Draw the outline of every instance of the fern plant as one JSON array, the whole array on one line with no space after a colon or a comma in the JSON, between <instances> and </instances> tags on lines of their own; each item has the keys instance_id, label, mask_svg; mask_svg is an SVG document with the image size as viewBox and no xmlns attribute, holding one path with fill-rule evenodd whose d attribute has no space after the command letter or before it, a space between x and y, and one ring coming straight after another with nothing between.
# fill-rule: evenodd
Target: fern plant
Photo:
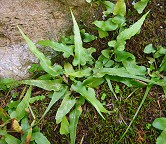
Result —
<instances>
[{"instance_id":1,"label":"fern plant","mask_svg":"<svg viewBox=\"0 0 166 144\"><path fill-rule=\"evenodd\" d=\"M59 42L48 40L39 41L37 44L50 47L54 50L62 53L64 61L63 65L58 63L52 64L51 60L44 55L37 47L23 32L18 26L18 28L29 46L30 49L40 61L40 65L46 74L41 76L37 79L25 80L18 82L21 84L31 85L25 97L9 114L6 120L4 116L3 121L7 122L9 120L14 119L19 130L23 130L24 133L23 138L20 142L31 141L35 142L39 144L43 140L46 144L50 143L39 130L35 128L36 124L44 117L57 101L61 101L61 104L58 109L55 116L56 124L60 124L60 133L65 135L70 134L71 144L75 144L76 140L76 130L78 122L82 112L82 107L87 100L96 110L100 116L104 119L103 113L109 114L116 111L108 111L98 99L97 100L95 89L104 83L107 83L111 91L117 100L119 99L116 95L112 86L112 81L120 82L130 87L147 87L144 97L134 117L126 131L122 136L120 140L123 138L129 129L133 121L136 117L148 94L152 86L155 85L161 86L165 90L166 88L165 79L160 77L155 77L151 75L147 76L148 72L148 68L137 64L135 56L125 50L127 40L137 34L140 30L149 12L145 13L139 20L127 28L125 16L126 14L126 5L124 0L118 0L116 4L112 3L109 1L103 1L103 3L106 7L106 11L102 14L109 19L102 21L96 21L92 23L96 26L99 33L99 37L103 38L108 36L110 31L114 31L118 32L117 37L112 39L108 42L108 47L103 50L97 60L92 56L96 49L92 47L88 48L84 48L83 42L89 42L96 39L96 37L85 32L85 30L80 31L77 22L71 10L73 25L74 37L65 38L62 42ZM42 99L45 97L31 98L30 97L32 86L36 86L48 91L52 94L50 102L47 108L39 121L35 122L35 117L29 103ZM34 121L31 125L27 124L26 110L28 107L34 117ZM4 128L0 130L3 131L4 138L7 135L5 142L8 143L8 134ZM161 73L165 68L165 56L161 65ZM84 37L84 40L82 41L81 33ZM145 52L150 51L146 47ZM1 115L5 116L5 112ZM22 125L19 125L20 120Z\"/></svg>"}]
</instances>

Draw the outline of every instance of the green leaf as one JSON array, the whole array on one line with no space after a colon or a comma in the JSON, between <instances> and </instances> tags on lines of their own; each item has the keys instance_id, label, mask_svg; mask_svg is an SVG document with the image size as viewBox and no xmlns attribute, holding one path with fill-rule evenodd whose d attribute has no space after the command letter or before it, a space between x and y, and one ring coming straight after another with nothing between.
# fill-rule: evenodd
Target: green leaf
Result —
<instances>
[{"instance_id":1,"label":"green leaf","mask_svg":"<svg viewBox=\"0 0 166 144\"><path fill-rule=\"evenodd\" d=\"M85 32L85 29L82 29L81 32L81 34L85 35L84 36L84 40L83 41L87 43L92 41L96 39L97 39L97 37L88 33Z\"/></svg>"},{"instance_id":2,"label":"green leaf","mask_svg":"<svg viewBox=\"0 0 166 144\"><path fill-rule=\"evenodd\" d=\"M62 67L59 65L51 66L51 62L43 53L38 50L33 42L24 34L22 30L18 27L19 30L22 35L26 41L29 47L32 52L40 61L40 63L43 69L48 73L53 76L57 76L61 74L62 72Z\"/></svg>"},{"instance_id":3,"label":"green leaf","mask_svg":"<svg viewBox=\"0 0 166 144\"><path fill-rule=\"evenodd\" d=\"M117 0L117 2L114 8L113 14L115 15L119 15L124 16L126 15L126 5L124 0Z\"/></svg>"},{"instance_id":4,"label":"green leaf","mask_svg":"<svg viewBox=\"0 0 166 144\"><path fill-rule=\"evenodd\" d=\"M108 54L105 53L105 52L103 53L104 55L100 55L97 61L96 61L95 68L110 67L114 65L114 61L113 60L110 60L110 58L106 58L105 56L107 56L108 57ZM106 55L104 56L104 55Z\"/></svg>"},{"instance_id":5,"label":"green leaf","mask_svg":"<svg viewBox=\"0 0 166 144\"><path fill-rule=\"evenodd\" d=\"M87 43L93 41L97 38L96 36L88 34L89 33L85 33L84 36L84 40L83 41Z\"/></svg>"},{"instance_id":6,"label":"green leaf","mask_svg":"<svg viewBox=\"0 0 166 144\"><path fill-rule=\"evenodd\" d=\"M21 126L24 131L28 131L28 130L30 127L28 120L27 116L26 118L25 116L21 121Z\"/></svg>"},{"instance_id":7,"label":"green leaf","mask_svg":"<svg viewBox=\"0 0 166 144\"><path fill-rule=\"evenodd\" d=\"M160 72L165 71L166 71L166 55L165 55L160 65L160 69L159 70Z\"/></svg>"},{"instance_id":8,"label":"green leaf","mask_svg":"<svg viewBox=\"0 0 166 144\"><path fill-rule=\"evenodd\" d=\"M152 125L154 125L152 126L158 129L162 130L166 129L166 118L164 117L159 118L155 119Z\"/></svg>"},{"instance_id":9,"label":"green leaf","mask_svg":"<svg viewBox=\"0 0 166 144\"><path fill-rule=\"evenodd\" d=\"M10 117L6 111L0 106L0 117L3 121L4 122L8 121L10 118Z\"/></svg>"},{"instance_id":10,"label":"green leaf","mask_svg":"<svg viewBox=\"0 0 166 144\"><path fill-rule=\"evenodd\" d=\"M112 66L113 66L114 62L113 60L108 60L104 65L104 67L108 67L108 68Z\"/></svg>"},{"instance_id":11,"label":"green leaf","mask_svg":"<svg viewBox=\"0 0 166 144\"><path fill-rule=\"evenodd\" d=\"M99 37L101 38L105 38L105 37L109 36L108 32L101 30L103 29L98 28Z\"/></svg>"},{"instance_id":12,"label":"green leaf","mask_svg":"<svg viewBox=\"0 0 166 144\"><path fill-rule=\"evenodd\" d=\"M94 21L93 24L94 24L103 31L107 31L105 32L109 31L112 31L117 29L118 28L118 24L112 22L112 18L110 18L106 21Z\"/></svg>"},{"instance_id":13,"label":"green leaf","mask_svg":"<svg viewBox=\"0 0 166 144\"><path fill-rule=\"evenodd\" d=\"M148 54L153 53L157 52L156 51L152 45L153 44L150 44L146 46L144 50L144 53Z\"/></svg>"},{"instance_id":14,"label":"green leaf","mask_svg":"<svg viewBox=\"0 0 166 144\"><path fill-rule=\"evenodd\" d=\"M7 133L6 127L3 128L3 130L1 126L0 128L0 136L5 136Z\"/></svg>"},{"instance_id":15,"label":"green leaf","mask_svg":"<svg viewBox=\"0 0 166 144\"><path fill-rule=\"evenodd\" d=\"M116 45L116 40L111 40L113 41L109 41L108 44L109 47L115 47Z\"/></svg>"},{"instance_id":16,"label":"green leaf","mask_svg":"<svg viewBox=\"0 0 166 144\"><path fill-rule=\"evenodd\" d=\"M74 36L72 35L68 36L62 36L61 38L61 42L67 45L73 45L74 43Z\"/></svg>"},{"instance_id":17,"label":"green leaf","mask_svg":"<svg viewBox=\"0 0 166 144\"><path fill-rule=\"evenodd\" d=\"M140 29L143 24L144 21L146 17L149 12L149 10L147 13L142 16L139 20L128 28L123 31L118 35L117 39L116 48L118 49L122 49L120 47L125 45L125 41L129 39L133 36L137 34L138 33Z\"/></svg>"},{"instance_id":18,"label":"green leaf","mask_svg":"<svg viewBox=\"0 0 166 144\"><path fill-rule=\"evenodd\" d=\"M140 1L135 4L134 5L135 10L136 9L139 14L141 14L147 5L150 0L140 0Z\"/></svg>"},{"instance_id":19,"label":"green leaf","mask_svg":"<svg viewBox=\"0 0 166 144\"><path fill-rule=\"evenodd\" d=\"M165 86L165 83L163 82L159 82L147 79L144 77L135 75L128 73L124 67L120 68L106 68L94 69L94 77L100 78L106 75L115 76L126 78L129 78L138 80L149 83L155 84L161 86Z\"/></svg>"},{"instance_id":20,"label":"green leaf","mask_svg":"<svg viewBox=\"0 0 166 144\"><path fill-rule=\"evenodd\" d=\"M97 78L90 76L92 77L90 77L83 81L83 85L86 86L93 88L95 88L99 86L105 81L104 78Z\"/></svg>"},{"instance_id":21,"label":"green leaf","mask_svg":"<svg viewBox=\"0 0 166 144\"><path fill-rule=\"evenodd\" d=\"M65 72L65 74L68 78L68 76L79 77L86 77L91 75L91 68L88 67L88 68L83 69L75 71L74 71L73 67L70 63L66 63L64 66Z\"/></svg>"},{"instance_id":22,"label":"green leaf","mask_svg":"<svg viewBox=\"0 0 166 144\"><path fill-rule=\"evenodd\" d=\"M81 77L79 78L83 77L86 77L91 75L91 73L92 69L88 67L88 68L76 71L77 72L68 73L68 75L76 77Z\"/></svg>"},{"instance_id":23,"label":"green leaf","mask_svg":"<svg viewBox=\"0 0 166 144\"><path fill-rule=\"evenodd\" d=\"M156 47L159 49L159 51L158 49L159 53L164 55L165 53L166 55L166 48L165 48L161 46Z\"/></svg>"},{"instance_id":24,"label":"green leaf","mask_svg":"<svg viewBox=\"0 0 166 144\"><path fill-rule=\"evenodd\" d=\"M113 89L111 82L107 76L105 77L110 90L115 97L117 101L118 99Z\"/></svg>"},{"instance_id":25,"label":"green leaf","mask_svg":"<svg viewBox=\"0 0 166 144\"><path fill-rule=\"evenodd\" d=\"M61 91L57 91L57 93L55 90L52 96L51 100L47 108L41 118L42 119L47 113L56 102L63 96L64 96L65 92L66 94L67 88L68 87L64 87Z\"/></svg>"},{"instance_id":26,"label":"green leaf","mask_svg":"<svg viewBox=\"0 0 166 144\"><path fill-rule=\"evenodd\" d=\"M47 40L44 40L40 41L37 43L43 46L48 46L52 48L56 51L63 52L63 56L66 58L71 57L69 56L74 56L73 52L73 48L62 43L54 42L56 41Z\"/></svg>"},{"instance_id":27,"label":"green leaf","mask_svg":"<svg viewBox=\"0 0 166 144\"><path fill-rule=\"evenodd\" d=\"M92 50L91 48L90 50L83 48L83 46L82 41L79 28L74 16L71 10L72 20L73 18L74 30L74 39L75 51L74 49L75 54L73 62L73 65L76 66L78 65L80 69L80 65L85 65L86 63L87 62L92 60L92 58L91 54L96 51L95 50L95 49Z\"/></svg>"},{"instance_id":28,"label":"green leaf","mask_svg":"<svg viewBox=\"0 0 166 144\"><path fill-rule=\"evenodd\" d=\"M69 123L66 116L64 116L61 123L60 132L61 136L63 133L65 135L69 134Z\"/></svg>"},{"instance_id":29,"label":"green leaf","mask_svg":"<svg viewBox=\"0 0 166 144\"><path fill-rule=\"evenodd\" d=\"M24 80L20 82L23 84L24 84L36 86L49 91L55 90L53 91L59 91L61 89L62 85L61 82L62 84L62 80L58 79L54 80Z\"/></svg>"},{"instance_id":30,"label":"green leaf","mask_svg":"<svg viewBox=\"0 0 166 144\"><path fill-rule=\"evenodd\" d=\"M32 138L34 139L37 144L51 144L48 140L43 134L39 132L36 132L32 134Z\"/></svg>"},{"instance_id":31,"label":"green leaf","mask_svg":"<svg viewBox=\"0 0 166 144\"><path fill-rule=\"evenodd\" d=\"M158 138L157 137L156 144L165 144L166 142L166 128L165 131L164 129Z\"/></svg>"},{"instance_id":32,"label":"green leaf","mask_svg":"<svg viewBox=\"0 0 166 144\"><path fill-rule=\"evenodd\" d=\"M102 55L109 59L110 57L110 50L108 49L104 49L106 50L102 50Z\"/></svg>"},{"instance_id":33,"label":"green leaf","mask_svg":"<svg viewBox=\"0 0 166 144\"><path fill-rule=\"evenodd\" d=\"M25 96L21 102L20 102L15 111L13 111L10 115L10 116L12 119L15 118L19 121L24 117L27 112L26 111L27 107L28 108L30 100L32 90L32 86L30 86Z\"/></svg>"},{"instance_id":34,"label":"green leaf","mask_svg":"<svg viewBox=\"0 0 166 144\"><path fill-rule=\"evenodd\" d=\"M128 86L129 87L134 87L132 86L141 87L146 86L146 83L144 83L140 81L140 82L134 79L120 77L118 76L111 76L107 75L106 77L110 80L120 82Z\"/></svg>"},{"instance_id":35,"label":"green leaf","mask_svg":"<svg viewBox=\"0 0 166 144\"><path fill-rule=\"evenodd\" d=\"M122 62L126 60L131 60L135 61L135 56L133 54L129 53L130 52L116 50L116 52L115 50L116 56L115 60L118 62Z\"/></svg>"},{"instance_id":36,"label":"green leaf","mask_svg":"<svg viewBox=\"0 0 166 144\"><path fill-rule=\"evenodd\" d=\"M121 26L122 25L125 23L125 17L123 16L118 15L116 16L113 18L112 17L112 22L117 24Z\"/></svg>"},{"instance_id":37,"label":"green leaf","mask_svg":"<svg viewBox=\"0 0 166 144\"><path fill-rule=\"evenodd\" d=\"M104 1L103 4L105 5L106 9L107 10L102 13L106 16L107 16L112 13L113 13L114 8L115 4L109 1Z\"/></svg>"},{"instance_id":38,"label":"green leaf","mask_svg":"<svg viewBox=\"0 0 166 144\"><path fill-rule=\"evenodd\" d=\"M94 89L90 88L86 88L81 82L79 82L75 85L74 83L71 88L75 91L79 93L87 100L95 107L97 111L102 117L104 120L104 118L101 112L108 113L109 113L109 111L105 109L101 103L100 102L95 96L96 95Z\"/></svg>"},{"instance_id":39,"label":"green leaf","mask_svg":"<svg viewBox=\"0 0 166 144\"><path fill-rule=\"evenodd\" d=\"M9 78L3 78L5 79L0 78L0 90L4 90L4 91L11 87L12 87L12 88L17 86L19 82L13 79Z\"/></svg>"},{"instance_id":40,"label":"green leaf","mask_svg":"<svg viewBox=\"0 0 166 144\"><path fill-rule=\"evenodd\" d=\"M60 106L57 111L56 116L56 123L59 124L62 120L65 115L70 111L75 104L76 103L76 99L75 98L71 98L70 96L70 92L68 92L65 96Z\"/></svg>"},{"instance_id":41,"label":"green leaf","mask_svg":"<svg viewBox=\"0 0 166 144\"><path fill-rule=\"evenodd\" d=\"M11 135L7 134L5 136L5 140L7 143L8 144L20 144L22 142L20 140Z\"/></svg>"},{"instance_id":42,"label":"green leaf","mask_svg":"<svg viewBox=\"0 0 166 144\"><path fill-rule=\"evenodd\" d=\"M37 96L30 98L30 103L33 103L37 101L40 101L46 98L44 95L40 95L38 96Z\"/></svg>"},{"instance_id":43,"label":"green leaf","mask_svg":"<svg viewBox=\"0 0 166 144\"><path fill-rule=\"evenodd\" d=\"M128 73L129 73L133 75L140 75L144 76L146 73L146 67L142 66L138 66L135 61L131 60L133 61L130 61L126 60L122 62Z\"/></svg>"},{"instance_id":44,"label":"green leaf","mask_svg":"<svg viewBox=\"0 0 166 144\"><path fill-rule=\"evenodd\" d=\"M32 129L28 122L28 118L26 117L24 117L21 122L21 126L24 131L24 134L21 138L22 143L20 144L25 144L26 142L30 142L32 135Z\"/></svg>"},{"instance_id":45,"label":"green leaf","mask_svg":"<svg viewBox=\"0 0 166 144\"><path fill-rule=\"evenodd\" d=\"M0 139L0 144L7 144L5 140L6 139Z\"/></svg>"},{"instance_id":46,"label":"green leaf","mask_svg":"<svg viewBox=\"0 0 166 144\"><path fill-rule=\"evenodd\" d=\"M80 105L79 107L77 106L70 114L69 116L70 120L69 130L70 134L71 144L75 144L76 136L76 130L79 118L82 112L82 109Z\"/></svg>"}]
</instances>

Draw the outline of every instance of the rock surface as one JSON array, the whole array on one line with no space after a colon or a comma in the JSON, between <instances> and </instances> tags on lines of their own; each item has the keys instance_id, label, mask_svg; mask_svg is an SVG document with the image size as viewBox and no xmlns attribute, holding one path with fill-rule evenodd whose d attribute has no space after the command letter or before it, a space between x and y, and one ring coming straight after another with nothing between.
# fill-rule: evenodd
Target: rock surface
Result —
<instances>
[{"instance_id":1,"label":"rock surface","mask_svg":"<svg viewBox=\"0 0 166 144\"><path fill-rule=\"evenodd\" d=\"M68 31L72 27L72 23L69 8L73 7L74 11L76 8L79 16L81 14L80 10L85 10L85 6L86 4L85 0L73 0L72 2L69 0L11 0L0 0L0 78L8 78L21 79L25 79L29 77L28 69L29 69L32 63L37 62L37 60L34 56L29 50L23 38L17 28L18 24L28 36L32 40L35 42L42 39L47 39L58 40L61 35ZM81 8L84 6L84 9Z\"/></svg>"}]
</instances>

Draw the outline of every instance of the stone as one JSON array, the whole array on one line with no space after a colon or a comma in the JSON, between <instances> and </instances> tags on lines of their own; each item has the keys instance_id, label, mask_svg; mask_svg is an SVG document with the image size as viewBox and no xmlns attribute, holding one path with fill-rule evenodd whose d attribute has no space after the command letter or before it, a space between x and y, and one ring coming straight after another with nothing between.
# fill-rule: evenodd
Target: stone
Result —
<instances>
[{"instance_id":1,"label":"stone","mask_svg":"<svg viewBox=\"0 0 166 144\"><path fill-rule=\"evenodd\" d=\"M25 41L18 30L17 25L19 25L24 32L33 42L38 42L36 41L44 39L59 40L60 36L71 30L72 26L72 22L70 12L70 6L79 17L85 9L86 5L89 5L83 0L72 0L74 1L66 0L8 0L0 0L0 78L12 78L20 80L21 79L26 79L30 77L28 70L31 66L32 63L35 63L39 61L35 57L30 51Z\"/></svg>"}]
</instances>

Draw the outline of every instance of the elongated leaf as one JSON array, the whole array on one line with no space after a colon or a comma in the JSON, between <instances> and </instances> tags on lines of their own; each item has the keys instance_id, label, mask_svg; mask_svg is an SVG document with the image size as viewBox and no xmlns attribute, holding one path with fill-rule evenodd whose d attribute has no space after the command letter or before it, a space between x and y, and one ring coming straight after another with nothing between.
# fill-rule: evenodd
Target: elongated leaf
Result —
<instances>
[{"instance_id":1,"label":"elongated leaf","mask_svg":"<svg viewBox=\"0 0 166 144\"><path fill-rule=\"evenodd\" d=\"M152 126L158 129L162 130L166 129L166 118L164 117L159 118L155 119L152 125L154 125Z\"/></svg>"},{"instance_id":2,"label":"elongated leaf","mask_svg":"<svg viewBox=\"0 0 166 144\"><path fill-rule=\"evenodd\" d=\"M56 93L56 91L54 92L51 100L47 108L41 118L42 119L47 113L56 102L63 96L64 96L65 92L67 91L67 87L64 87L61 91L57 91Z\"/></svg>"},{"instance_id":3,"label":"elongated leaf","mask_svg":"<svg viewBox=\"0 0 166 144\"><path fill-rule=\"evenodd\" d=\"M11 135L7 134L5 136L5 140L7 143L8 144L20 144L22 142L20 140Z\"/></svg>"},{"instance_id":4,"label":"elongated leaf","mask_svg":"<svg viewBox=\"0 0 166 144\"><path fill-rule=\"evenodd\" d=\"M29 144L32 137L32 129L29 124L28 119L27 117L24 117L21 122L21 125L24 132L24 134L21 138L21 142L22 140L21 144Z\"/></svg>"},{"instance_id":5,"label":"elongated leaf","mask_svg":"<svg viewBox=\"0 0 166 144\"><path fill-rule=\"evenodd\" d=\"M33 139L34 139L37 144L51 144L48 140L43 134L39 132L36 132L32 134Z\"/></svg>"},{"instance_id":6,"label":"elongated leaf","mask_svg":"<svg viewBox=\"0 0 166 144\"><path fill-rule=\"evenodd\" d=\"M88 68L80 70L70 73L68 73L68 75L76 77L81 77L79 78L83 77L86 77L91 75L91 70L92 72L91 68Z\"/></svg>"},{"instance_id":7,"label":"elongated leaf","mask_svg":"<svg viewBox=\"0 0 166 144\"><path fill-rule=\"evenodd\" d=\"M94 89L90 88L87 88L84 86L83 85L81 82L78 82L75 86L73 83L72 88L73 90L79 93L87 100L95 107L97 111L102 117L103 118L104 118L101 112L108 113L109 113L109 111L105 109L101 103L100 102L95 96L96 95Z\"/></svg>"},{"instance_id":8,"label":"elongated leaf","mask_svg":"<svg viewBox=\"0 0 166 144\"><path fill-rule=\"evenodd\" d=\"M165 86L165 83L160 81L160 82L155 81L147 79L144 77L135 75L128 73L124 67L120 68L108 68L94 69L94 77L96 77L100 78L104 76L105 75L116 76L125 78L129 78L143 81L148 83L152 83L160 86Z\"/></svg>"},{"instance_id":9,"label":"elongated leaf","mask_svg":"<svg viewBox=\"0 0 166 144\"><path fill-rule=\"evenodd\" d=\"M24 84L36 86L49 91L55 90L53 91L59 91L61 89L62 85L61 82L62 84L62 80L58 79L56 80L24 80L20 82L23 84Z\"/></svg>"},{"instance_id":10,"label":"elongated leaf","mask_svg":"<svg viewBox=\"0 0 166 144\"><path fill-rule=\"evenodd\" d=\"M64 116L62 120L60 130L60 134L65 134L65 135L69 134L69 123L66 116Z\"/></svg>"},{"instance_id":11,"label":"elongated leaf","mask_svg":"<svg viewBox=\"0 0 166 144\"><path fill-rule=\"evenodd\" d=\"M85 62L91 61L92 57L91 55L92 53L93 52L96 50L94 48L93 51L90 51L86 49L84 48L83 47L82 41L79 28L74 16L71 10L72 20L73 18L74 30L74 37L75 51L74 49L75 53L74 59L73 61L73 65L76 66L78 65L80 68L80 65L84 65L87 63ZM88 52L92 52L90 53Z\"/></svg>"},{"instance_id":12,"label":"elongated leaf","mask_svg":"<svg viewBox=\"0 0 166 144\"><path fill-rule=\"evenodd\" d=\"M136 9L139 14L141 14L147 5L150 0L142 0L138 1L135 5L134 3L134 8Z\"/></svg>"},{"instance_id":13,"label":"elongated leaf","mask_svg":"<svg viewBox=\"0 0 166 144\"><path fill-rule=\"evenodd\" d=\"M99 86L105 81L104 78L100 78L91 77L87 78L87 79L83 81L83 85L86 86L93 88L95 88Z\"/></svg>"},{"instance_id":14,"label":"elongated leaf","mask_svg":"<svg viewBox=\"0 0 166 144\"><path fill-rule=\"evenodd\" d=\"M112 86L111 82L107 76L106 79L106 80L108 84L110 90L116 99L117 101L118 99L116 95Z\"/></svg>"},{"instance_id":15,"label":"elongated leaf","mask_svg":"<svg viewBox=\"0 0 166 144\"><path fill-rule=\"evenodd\" d=\"M115 15L119 15L124 16L126 15L126 5L124 0L117 0L117 2L114 8L113 14Z\"/></svg>"},{"instance_id":16,"label":"elongated leaf","mask_svg":"<svg viewBox=\"0 0 166 144\"><path fill-rule=\"evenodd\" d=\"M142 16L139 20L128 28L123 31L118 35L117 39L116 48L118 49L122 49L119 47L123 47L121 46L125 45L125 41L129 39L133 36L137 34L138 33L140 29L143 24L144 21L146 17L149 12L148 12Z\"/></svg>"},{"instance_id":17,"label":"elongated leaf","mask_svg":"<svg viewBox=\"0 0 166 144\"><path fill-rule=\"evenodd\" d=\"M45 56L43 53L38 50L33 42L24 34L22 30L18 27L19 30L22 35L26 41L29 47L32 52L40 61L40 63L43 69L48 73L53 76L57 76L61 74L62 72L62 67L58 65L52 66L51 65L51 61L46 57Z\"/></svg>"},{"instance_id":18,"label":"elongated leaf","mask_svg":"<svg viewBox=\"0 0 166 144\"><path fill-rule=\"evenodd\" d=\"M71 98L70 96L70 92L68 92L64 98L60 106L57 111L56 116L56 123L59 124L62 120L65 115L70 111L75 104L76 103L76 99L75 98Z\"/></svg>"},{"instance_id":19,"label":"elongated leaf","mask_svg":"<svg viewBox=\"0 0 166 144\"><path fill-rule=\"evenodd\" d=\"M19 121L18 122L24 117L26 113L26 109L28 108L30 100L32 88L32 86L30 86L25 96L21 102L20 102L15 111L13 111L10 115L11 118L15 118Z\"/></svg>"},{"instance_id":20,"label":"elongated leaf","mask_svg":"<svg viewBox=\"0 0 166 144\"><path fill-rule=\"evenodd\" d=\"M139 20L128 28L123 31L118 35L117 39L118 41L123 40L125 40L129 39L133 36L138 33L146 17L149 12L149 10L147 13L142 16Z\"/></svg>"},{"instance_id":21,"label":"elongated leaf","mask_svg":"<svg viewBox=\"0 0 166 144\"><path fill-rule=\"evenodd\" d=\"M160 72L165 71L166 71L166 55L165 55L160 65L160 69L159 70Z\"/></svg>"},{"instance_id":22,"label":"elongated leaf","mask_svg":"<svg viewBox=\"0 0 166 144\"><path fill-rule=\"evenodd\" d=\"M75 144L76 136L76 130L79 118L82 112L82 110L81 106L77 107L70 113L70 123L69 130L70 134L71 144Z\"/></svg>"},{"instance_id":23,"label":"elongated leaf","mask_svg":"<svg viewBox=\"0 0 166 144\"><path fill-rule=\"evenodd\" d=\"M141 82L143 81L138 81L134 79L120 77L118 76L111 76L107 75L106 77L110 80L120 82L128 86L129 87L133 87L134 86L139 87L143 87L147 85L148 84Z\"/></svg>"},{"instance_id":24,"label":"elongated leaf","mask_svg":"<svg viewBox=\"0 0 166 144\"><path fill-rule=\"evenodd\" d=\"M37 43L43 46L48 46L52 48L56 51L63 52L63 56L66 58L71 57L69 56L74 56L73 52L73 48L64 44L49 40L44 40L40 41Z\"/></svg>"},{"instance_id":25,"label":"elongated leaf","mask_svg":"<svg viewBox=\"0 0 166 144\"><path fill-rule=\"evenodd\" d=\"M166 129L164 130L163 130L159 137L157 139L156 144L165 144L166 142Z\"/></svg>"}]
</instances>

